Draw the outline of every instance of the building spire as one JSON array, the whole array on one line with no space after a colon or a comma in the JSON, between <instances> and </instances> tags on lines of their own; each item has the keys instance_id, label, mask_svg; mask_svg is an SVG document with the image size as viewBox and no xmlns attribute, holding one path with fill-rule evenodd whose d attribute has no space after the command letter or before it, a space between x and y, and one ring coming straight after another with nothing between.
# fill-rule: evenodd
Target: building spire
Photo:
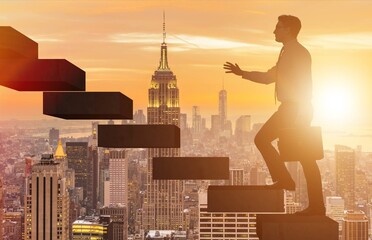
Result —
<instances>
[{"instance_id":1,"label":"building spire","mask_svg":"<svg viewBox=\"0 0 372 240\"><path fill-rule=\"evenodd\" d=\"M169 71L170 69L168 65L167 56L167 46L165 40L166 36L165 25L165 11L163 11L163 42L161 46L161 57L159 65L158 70L163 71Z\"/></svg>"},{"instance_id":2,"label":"building spire","mask_svg":"<svg viewBox=\"0 0 372 240\"><path fill-rule=\"evenodd\" d=\"M165 44L166 33L165 26L165 11L163 11L163 44Z\"/></svg>"}]
</instances>

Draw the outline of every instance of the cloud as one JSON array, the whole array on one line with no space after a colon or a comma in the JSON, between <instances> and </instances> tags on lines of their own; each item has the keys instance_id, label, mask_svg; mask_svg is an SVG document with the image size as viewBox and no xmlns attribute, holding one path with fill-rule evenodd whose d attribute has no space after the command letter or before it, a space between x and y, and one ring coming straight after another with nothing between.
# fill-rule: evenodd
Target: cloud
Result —
<instances>
[{"instance_id":1,"label":"cloud","mask_svg":"<svg viewBox=\"0 0 372 240\"><path fill-rule=\"evenodd\" d=\"M137 69L121 68L117 68L99 67L93 67L89 68L84 68L85 71L90 72L96 72L94 73L101 72L128 72L143 73L147 73L150 71L145 71Z\"/></svg>"},{"instance_id":2,"label":"cloud","mask_svg":"<svg viewBox=\"0 0 372 240\"><path fill-rule=\"evenodd\" d=\"M64 42L64 40L44 35L36 35L38 36L33 35L35 36L30 36L31 39L36 42L41 43L41 42L44 43L51 43Z\"/></svg>"},{"instance_id":3,"label":"cloud","mask_svg":"<svg viewBox=\"0 0 372 240\"><path fill-rule=\"evenodd\" d=\"M175 50L173 46L171 51L184 51L197 49L210 50L237 49L241 50L258 51L277 51L276 47L269 46L251 43L242 42L228 39L210 37L208 36L199 36L183 34L176 35L174 34L168 34L166 41L167 43L175 45ZM130 33L114 34L109 37L109 41L114 43L135 44L147 44L152 45L155 43L161 43L161 34L154 34L134 32ZM154 49L148 46L143 46L142 49L147 50L153 51Z\"/></svg>"},{"instance_id":4,"label":"cloud","mask_svg":"<svg viewBox=\"0 0 372 240\"><path fill-rule=\"evenodd\" d=\"M368 49L372 49L372 32L358 32L356 33L334 34L319 35L315 36L311 36L305 39L304 44L312 48L317 48L340 49L350 49L359 50Z\"/></svg>"}]
</instances>

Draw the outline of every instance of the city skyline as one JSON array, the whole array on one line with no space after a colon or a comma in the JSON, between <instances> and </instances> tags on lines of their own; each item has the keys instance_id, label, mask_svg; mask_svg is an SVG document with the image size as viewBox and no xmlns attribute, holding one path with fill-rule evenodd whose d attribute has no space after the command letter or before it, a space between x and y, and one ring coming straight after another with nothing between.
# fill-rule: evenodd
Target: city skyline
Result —
<instances>
[{"instance_id":1,"label":"city skyline","mask_svg":"<svg viewBox=\"0 0 372 240\"><path fill-rule=\"evenodd\" d=\"M159 50L157 46L161 41L160 23L163 10L166 11L168 22L168 43L172 53L169 57L180 79L179 86L184 90L180 97L180 105L189 113L193 105L198 105L208 116L216 112L214 104L224 78L225 88L229 93L229 111L233 119L248 113L261 120L276 108L273 97L273 87L264 88L235 77L225 75L222 66L224 61L238 62L246 69L267 70L275 63L281 46L274 41L272 32L279 15L289 13L300 17L304 27L299 36L300 40L311 52L313 57L315 122L324 125L341 128L350 127L351 123L355 125L367 125L371 119L372 98L367 92L370 87L369 78L372 74L367 54L372 49L369 25L372 19L369 15L372 5L361 1L353 1L318 3L311 3L304 1L258 2L260 1L246 2L235 1L231 3L220 1L209 4L196 1L188 5L184 2L173 3L168 1L137 2L127 1L111 2L107 4L98 1L87 5L85 1L47 3L43 2L24 3L5 1L2 7L0 21L1 25L12 26L39 43L39 58L66 58L87 72L87 90L102 91L119 90L133 99L135 109L145 109L147 100L148 77L158 61ZM43 115L40 107L41 93L22 93L1 87L0 107L6 112L2 119L18 118L25 119L49 118ZM328 9L335 9L332 23L324 20L329 18ZM344 15L354 16L345 23ZM312 17L317 10L317 19Z\"/></svg>"}]
</instances>

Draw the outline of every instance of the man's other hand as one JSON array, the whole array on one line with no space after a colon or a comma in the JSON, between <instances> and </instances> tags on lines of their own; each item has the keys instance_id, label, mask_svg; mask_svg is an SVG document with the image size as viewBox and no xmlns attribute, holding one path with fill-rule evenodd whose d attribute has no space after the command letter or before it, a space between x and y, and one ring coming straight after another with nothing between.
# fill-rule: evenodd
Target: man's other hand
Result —
<instances>
[{"instance_id":1,"label":"man's other hand","mask_svg":"<svg viewBox=\"0 0 372 240\"><path fill-rule=\"evenodd\" d=\"M229 63L231 62L226 62L224 65L224 69L228 71L225 71L225 73L233 73L237 75L241 76L243 75L243 71L240 69L239 65L235 63L236 64Z\"/></svg>"}]
</instances>

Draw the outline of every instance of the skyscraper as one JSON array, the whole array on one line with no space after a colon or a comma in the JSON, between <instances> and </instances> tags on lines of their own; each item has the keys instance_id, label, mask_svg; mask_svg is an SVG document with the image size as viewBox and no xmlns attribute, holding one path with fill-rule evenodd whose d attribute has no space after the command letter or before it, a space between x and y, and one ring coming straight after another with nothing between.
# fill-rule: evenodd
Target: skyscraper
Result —
<instances>
[{"instance_id":1,"label":"skyscraper","mask_svg":"<svg viewBox=\"0 0 372 240\"><path fill-rule=\"evenodd\" d=\"M75 170L75 187L83 187L83 198L87 200L86 205L87 208L90 209L94 206L92 201L93 199L93 166L92 162L89 158L89 151L87 142L66 142L66 151L68 163L68 168L71 168Z\"/></svg>"},{"instance_id":2,"label":"skyscraper","mask_svg":"<svg viewBox=\"0 0 372 240\"><path fill-rule=\"evenodd\" d=\"M331 197L326 197L326 215L332 219L338 222L339 226L339 236L341 236L342 232L342 223L344 215L344 201L341 197L333 196L329 196Z\"/></svg>"},{"instance_id":3,"label":"skyscraper","mask_svg":"<svg viewBox=\"0 0 372 240\"><path fill-rule=\"evenodd\" d=\"M0 178L0 240L3 240L3 185L2 178Z\"/></svg>"},{"instance_id":4,"label":"skyscraper","mask_svg":"<svg viewBox=\"0 0 372 240\"><path fill-rule=\"evenodd\" d=\"M193 138L196 139L200 139L200 137L202 126L202 119L200 114L200 110L198 106L193 106L192 109L192 128Z\"/></svg>"},{"instance_id":5,"label":"skyscraper","mask_svg":"<svg viewBox=\"0 0 372 240\"><path fill-rule=\"evenodd\" d=\"M127 160L125 156L125 150L110 150L109 171L110 184L109 199L109 204L105 202L105 206L112 204L120 204L127 207L128 205L128 164Z\"/></svg>"},{"instance_id":6,"label":"skyscraper","mask_svg":"<svg viewBox=\"0 0 372 240\"><path fill-rule=\"evenodd\" d=\"M244 185L244 169L237 169L233 168L235 169L230 169L229 181L229 185Z\"/></svg>"},{"instance_id":7,"label":"skyscraper","mask_svg":"<svg viewBox=\"0 0 372 240\"><path fill-rule=\"evenodd\" d=\"M211 212L206 209L208 208L207 201L207 192L204 188L199 191L199 232L200 230L199 239L202 240L215 240L213 239L228 240L234 239L241 240L258 240L256 232L256 214L252 213L244 212Z\"/></svg>"},{"instance_id":8,"label":"skyscraper","mask_svg":"<svg viewBox=\"0 0 372 240\"><path fill-rule=\"evenodd\" d=\"M146 124L146 116L144 114L142 109L139 109L138 112L137 110L133 116L133 119L136 124Z\"/></svg>"},{"instance_id":9,"label":"skyscraper","mask_svg":"<svg viewBox=\"0 0 372 240\"><path fill-rule=\"evenodd\" d=\"M227 121L227 91L224 89L222 89L219 93L219 112L221 128L223 130L225 129L225 125Z\"/></svg>"},{"instance_id":10,"label":"skyscraper","mask_svg":"<svg viewBox=\"0 0 372 240\"><path fill-rule=\"evenodd\" d=\"M109 206L104 207L99 210L99 213L102 217L102 215L110 216L110 218L112 222L112 239L116 240L117 239L127 239L128 235L128 227L127 222L128 216L127 211L127 207L124 206L119 204L115 204Z\"/></svg>"},{"instance_id":11,"label":"skyscraper","mask_svg":"<svg viewBox=\"0 0 372 240\"><path fill-rule=\"evenodd\" d=\"M245 143L247 143L249 139L249 133L251 130L251 116L249 115L242 115L236 120L235 129L235 136L237 143L237 144L242 145Z\"/></svg>"},{"instance_id":12,"label":"skyscraper","mask_svg":"<svg viewBox=\"0 0 372 240\"><path fill-rule=\"evenodd\" d=\"M165 148L157 149L153 148L148 151L147 191L144 198L143 211L143 226L146 230L153 229L178 229L178 227L183 225L183 181L171 180L152 180L152 157L163 156L179 156L180 150L173 148ZM173 124L179 126L179 118L180 114L179 101L179 91L177 87L177 81L176 77L170 69L168 65L167 52L167 45L165 41L166 36L165 27L165 18L164 16L163 31L163 42L161 45L161 54L159 66L152 77L151 84L149 91L149 101L147 110L148 124Z\"/></svg>"},{"instance_id":13,"label":"skyscraper","mask_svg":"<svg viewBox=\"0 0 372 240\"><path fill-rule=\"evenodd\" d=\"M49 142L50 146L54 147L58 145L57 144L59 139L59 129L58 129L53 128L49 130Z\"/></svg>"},{"instance_id":14,"label":"skyscraper","mask_svg":"<svg viewBox=\"0 0 372 240\"><path fill-rule=\"evenodd\" d=\"M335 147L336 171L336 194L344 199L345 203L345 210L354 210L355 192L354 194L355 186L355 151L349 147L337 145Z\"/></svg>"},{"instance_id":15,"label":"skyscraper","mask_svg":"<svg viewBox=\"0 0 372 240\"><path fill-rule=\"evenodd\" d=\"M25 239L37 240L40 239L50 240L59 239L65 240L69 239L68 233L69 233L68 221L69 211L69 197L66 185L66 180L64 176L64 171L59 163L55 162L52 154L43 154L40 162L32 166L32 175L26 178L25 209Z\"/></svg>"},{"instance_id":16,"label":"skyscraper","mask_svg":"<svg viewBox=\"0 0 372 240\"><path fill-rule=\"evenodd\" d=\"M365 213L361 211L346 211L346 213L343 219L342 232L342 240L367 240L368 238L368 219Z\"/></svg>"}]
</instances>

